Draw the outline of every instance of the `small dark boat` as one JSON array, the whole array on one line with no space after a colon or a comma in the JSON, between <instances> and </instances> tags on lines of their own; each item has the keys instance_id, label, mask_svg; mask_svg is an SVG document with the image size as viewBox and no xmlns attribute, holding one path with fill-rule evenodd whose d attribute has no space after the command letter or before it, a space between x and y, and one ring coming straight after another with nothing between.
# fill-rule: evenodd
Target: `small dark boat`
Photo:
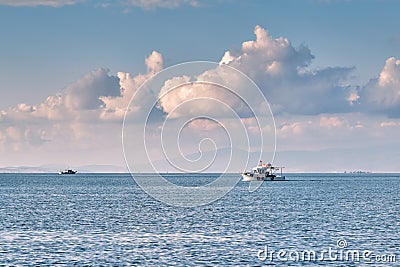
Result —
<instances>
[{"instance_id":1,"label":"small dark boat","mask_svg":"<svg viewBox=\"0 0 400 267\"><path fill-rule=\"evenodd\" d=\"M78 172L76 171L71 169L67 169L67 170L60 171L59 174L75 174Z\"/></svg>"}]
</instances>

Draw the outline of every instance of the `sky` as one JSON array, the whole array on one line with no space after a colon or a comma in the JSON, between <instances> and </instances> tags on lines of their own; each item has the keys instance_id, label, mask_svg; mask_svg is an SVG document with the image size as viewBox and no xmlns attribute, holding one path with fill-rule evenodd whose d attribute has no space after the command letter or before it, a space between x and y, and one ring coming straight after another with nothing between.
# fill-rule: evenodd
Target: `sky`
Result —
<instances>
[{"instance_id":1,"label":"sky","mask_svg":"<svg viewBox=\"0 0 400 267\"><path fill-rule=\"evenodd\" d=\"M180 63L195 61L211 61L237 69L254 81L269 103L274 117L276 129L276 151L274 162L293 172L338 172L360 170L379 172L400 172L400 144L398 136L400 128L400 33L398 25L398 13L400 2L393 0L338 0L268 1L124 0L117 1L67 0L0 0L0 31L1 35L0 56L0 166L36 166L50 164L77 166L88 164L107 164L125 166L121 137L123 119L126 111L134 118L145 105L128 106L132 97L144 82L163 70ZM197 98L217 99L237 108L239 100L217 88L195 85L189 85L173 92L170 97L160 98L148 130L156 135L161 118L189 119L205 110L184 108L178 113L174 113L177 106ZM214 136L219 149L225 148L226 143L217 139L224 135L215 123L209 120L196 120L184 132L188 137L182 139L182 151L189 156L198 153L198 141ZM210 82L238 82L234 73L232 77L217 76L218 71L206 70L196 74ZM228 125L230 121L212 100L207 106L209 113ZM249 131L255 125L245 110L236 110ZM151 141L149 147L156 163L161 152ZM142 140L140 128L133 130L132 138ZM168 82L185 81L184 76L170 77ZM140 154L132 156L135 163L145 156ZM168 88L160 86L155 98ZM254 144L247 149L253 152L257 149ZM147 94L138 100L146 103ZM205 151L213 148L204 142ZM258 109L263 103L253 103ZM218 164L212 171L222 169ZM270 138L268 130L264 134Z\"/></svg>"}]
</instances>

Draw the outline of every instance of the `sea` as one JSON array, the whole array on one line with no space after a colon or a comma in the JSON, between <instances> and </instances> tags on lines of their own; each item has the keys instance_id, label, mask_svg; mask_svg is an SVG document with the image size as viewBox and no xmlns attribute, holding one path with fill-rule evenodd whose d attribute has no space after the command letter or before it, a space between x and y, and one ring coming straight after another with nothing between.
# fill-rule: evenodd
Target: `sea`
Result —
<instances>
[{"instance_id":1,"label":"sea","mask_svg":"<svg viewBox=\"0 0 400 267\"><path fill-rule=\"evenodd\" d=\"M197 207L189 208L167 205L146 194L129 174L83 174L69 175L47 174L0 174L0 266L233 266L400 266L400 174L349 174L286 174L286 181L264 182L255 192L249 192L249 184L241 181L226 195L212 203ZM168 180L183 186L206 184L217 178L218 174L187 175L183 174L168 174ZM239 174L231 174L234 179Z\"/></svg>"}]
</instances>

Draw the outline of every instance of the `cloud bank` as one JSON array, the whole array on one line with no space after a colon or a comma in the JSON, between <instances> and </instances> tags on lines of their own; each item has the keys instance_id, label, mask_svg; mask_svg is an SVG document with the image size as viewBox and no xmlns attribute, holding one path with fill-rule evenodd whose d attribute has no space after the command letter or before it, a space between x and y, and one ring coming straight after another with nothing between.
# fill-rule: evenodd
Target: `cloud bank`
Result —
<instances>
[{"instance_id":1,"label":"cloud bank","mask_svg":"<svg viewBox=\"0 0 400 267\"><path fill-rule=\"evenodd\" d=\"M194 0L127 0L122 3L126 6L139 7L145 9L166 8L170 9L174 9L185 5L195 7L199 6L199 2Z\"/></svg>"},{"instance_id":2,"label":"cloud bank","mask_svg":"<svg viewBox=\"0 0 400 267\"><path fill-rule=\"evenodd\" d=\"M18 7L25 6L31 7L40 6L59 7L69 5L73 5L83 1L81 0L0 0L0 5L5 5Z\"/></svg>"},{"instance_id":3,"label":"cloud bank","mask_svg":"<svg viewBox=\"0 0 400 267\"><path fill-rule=\"evenodd\" d=\"M194 0L124 0L122 1L115 1L115 3L112 1L94 1L95 4L105 7L112 5L116 5L126 7L126 8L135 7L141 8L145 10L149 10L159 8L175 9L183 6L187 6L196 7L200 5L198 1ZM78 4L79 3L88 2L84 0L0 0L0 5L3 5L17 7L36 7L40 6L55 7L59 7Z\"/></svg>"},{"instance_id":4,"label":"cloud bank","mask_svg":"<svg viewBox=\"0 0 400 267\"><path fill-rule=\"evenodd\" d=\"M398 147L397 136L400 129L400 60L392 57L388 59L380 73L364 85L352 85L347 78L355 68L349 67L328 67L316 69L310 67L314 57L310 48L304 45L295 48L288 39L283 37L274 38L262 27L256 26L254 30L255 39L243 42L239 49L226 51L218 62L238 69L255 81L271 105L276 119L278 139L278 150L291 151L315 151L319 149L352 148L356 149L365 148L365 143L377 147ZM76 151L88 158L112 151L121 155L121 123L125 113L139 114L143 112L140 104L127 110L130 100L144 82L165 67L163 56L154 50L144 61L147 68L145 73L133 74L121 72L111 75L107 69L97 69L89 72L57 94L36 105L21 104L0 112L0 154L5 155L15 155L8 160L32 160L34 154L39 154L43 157L57 157L57 152L70 149L71 158ZM245 109L240 106L240 100L227 91L199 84L188 84L158 100L156 116L161 119L171 114L177 106L186 101L200 97L208 97L221 100L236 108L247 127L254 128L254 122ZM240 81L214 68L199 75L198 80L207 77L216 83L231 82L232 86L240 86ZM162 96L165 89L188 81L186 76L178 76L168 81L155 92L144 97L142 101L153 101ZM189 106L173 116L178 117L190 116L197 113L199 109L206 108L223 117L224 112L214 101L207 106ZM187 131L195 138L202 136L202 131L211 132L218 128L206 121L194 121ZM75 1L63 1L64 5ZM382 154L382 163L386 159ZM250 93L243 89L243 94ZM267 107L259 106L261 110Z\"/></svg>"},{"instance_id":5,"label":"cloud bank","mask_svg":"<svg viewBox=\"0 0 400 267\"><path fill-rule=\"evenodd\" d=\"M15 158L9 157L10 160L23 160L21 153L25 155L30 154L42 153L41 158L54 153L53 158L59 162L63 162L63 156L71 158L71 154L79 152L78 158L85 154L94 159L92 163L97 163L98 157L107 150L121 152L120 147L121 123L130 99L142 83L162 68L162 56L157 52L153 52L145 61L149 72L131 77L129 73L120 72L115 75L110 75L108 69L98 69L89 72L57 94L49 97L44 101L36 105L30 105L23 103L9 109L0 111L0 153L4 154L15 155ZM103 164L109 162L105 158ZM98 149L102 150L99 155Z\"/></svg>"}]
</instances>

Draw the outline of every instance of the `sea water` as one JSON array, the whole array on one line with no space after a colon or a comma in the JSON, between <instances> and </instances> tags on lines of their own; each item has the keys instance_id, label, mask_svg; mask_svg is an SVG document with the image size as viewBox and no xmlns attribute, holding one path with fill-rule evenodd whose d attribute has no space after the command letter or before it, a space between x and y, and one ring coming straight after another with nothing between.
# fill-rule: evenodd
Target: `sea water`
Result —
<instances>
[{"instance_id":1,"label":"sea water","mask_svg":"<svg viewBox=\"0 0 400 267\"><path fill-rule=\"evenodd\" d=\"M84 174L68 175L46 174L0 174L0 265L48 265L135 266L264 266L398 266L400 261L400 178L398 174L288 174L284 182L264 182L256 192L249 192L247 182L239 182L235 188L224 197L208 205L194 208L185 208L166 205L150 197L137 185L129 174ZM218 174L187 175L181 174L173 175L169 174L167 178L172 182L186 186L205 184L216 178Z\"/></svg>"}]
</instances>

